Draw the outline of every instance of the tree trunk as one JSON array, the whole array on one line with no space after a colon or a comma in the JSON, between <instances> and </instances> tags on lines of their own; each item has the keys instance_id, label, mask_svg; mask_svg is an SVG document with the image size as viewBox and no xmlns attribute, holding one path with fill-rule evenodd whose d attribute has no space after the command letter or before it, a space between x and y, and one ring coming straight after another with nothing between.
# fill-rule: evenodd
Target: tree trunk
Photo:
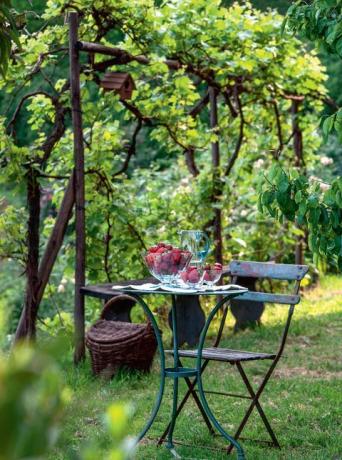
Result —
<instances>
[{"instance_id":1,"label":"tree trunk","mask_svg":"<svg viewBox=\"0 0 342 460\"><path fill-rule=\"evenodd\" d=\"M30 289L29 299L34 299L35 305L35 322L37 315L39 306L59 251L62 245L67 226L71 216L75 199L74 182L74 172L71 176L68 184L57 216L56 221L38 268L38 280L34 282L35 287L34 292ZM30 338L28 326L27 315L28 313L27 302L25 302L17 329L15 340L15 342L26 337ZM36 223L40 221L37 218ZM28 297L26 294L26 301Z\"/></svg>"},{"instance_id":2,"label":"tree trunk","mask_svg":"<svg viewBox=\"0 0 342 460\"><path fill-rule=\"evenodd\" d=\"M15 342L23 338L34 339L36 334L36 322L39 304L36 296L38 284L39 251L40 209L40 187L35 169L30 169L27 176L27 203L29 215L28 220L27 246L28 252L26 266L26 292L24 306L16 333Z\"/></svg>"},{"instance_id":3,"label":"tree trunk","mask_svg":"<svg viewBox=\"0 0 342 460\"><path fill-rule=\"evenodd\" d=\"M219 204L222 191L220 176L220 156L219 144L218 140L211 143L212 156L213 180L213 185L212 204ZM215 254L215 260L220 263L223 263L223 254L222 231L222 214L220 208L214 207L214 218L212 223L213 227L213 231ZM214 134L218 128L217 98L216 89L210 86L209 90L210 110L210 126Z\"/></svg>"},{"instance_id":4,"label":"tree trunk","mask_svg":"<svg viewBox=\"0 0 342 460\"><path fill-rule=\"evenodd\" d=\"M293 100L291 108L292 121L293 137L293 147L295 155L295 164L298 168L303 169L305 165L304 163L303 146L303 139L302 132L299 126L298 120L298 116L300 101ZM303 250L303 237L299 235L297 239L295 250L295 263L301 265L304 263Z\"/></svg>"}]
</instances>

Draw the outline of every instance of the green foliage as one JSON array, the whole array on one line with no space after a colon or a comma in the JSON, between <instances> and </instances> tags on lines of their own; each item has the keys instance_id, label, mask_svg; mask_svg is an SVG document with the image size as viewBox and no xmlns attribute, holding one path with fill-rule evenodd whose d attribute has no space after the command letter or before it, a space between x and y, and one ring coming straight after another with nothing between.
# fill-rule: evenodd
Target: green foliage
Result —
<instances>
[{"instance_id":1,"label":"green foliage","mask_svg":"<svg viewBox=\"0 0 342 460\"><path fill-rule=\"evenodd\" d=\"M26 258L27 251L25 238L26 230L25 224L26 214L25 208L19 208L10 205L6 206L5 202L0 202L0 207L3 207L0 217L0 258L9 258L17 260L20 264L24 265Z\"/></svg>"},{"instance_id":2,"label":"green foliage","mask_svg":"<svg viewBox=\"0 0 342 460\"><path fill-rule=\"evenodd\" d=\"M325 141L331 133L336 133L338 137L339 142L342 143L342 108L340 108L337 112L330 116L328 116L322 119L322 130Z\"/></svg>"},{"instance_id":3,"label":"green foliage","mask_svg":"<svg viewBox=\"0 0 342 460\"><path fill-rule=\"evenodd\" d=\"M58 430L62 409L67 400L67 393L63 390L61 377L56 367L46 355L26 346L19 346L11 354L9 358L1 357L0 364L0 422L1 428L0 435L1 449L0 458L4 460L15 460L31 458L36 460L46 458L47 453L57 440Z\"/></svg>"},{"instance_id":4,"label":"green foliage","mask_svg":"<svg viewBox=\"0 0 342 460\"><path fill-rule=\"evenodd\" d=\"M319 46L323 47L329 54L336 55L342 59L342 3L338 0L314 0L310 3L299 0L289 8L285 22L290 30L297 32L309 40L317 42ZM322 128L323 134L326 140L329 133L335 132L338 134L340 142L342 142L342 114L340 108L336 113L325 118L322 123Z\"/></svg>"},{"instance_id":5,"label":"green foliage","mask_svg":"<svg viewBox=\"0 0 342 460\"><path fill-rule=\"evenodd\" d=\"M342 178L335 179L330 186L316 179L310 180L293 169L289 175L278 165L274 165L261 183L259 202L259 208L261 212L266 211L274 218L285 218L296 223L301 228L309 229L309 247L316 257L329 258L334 261L338 268L342 271Z\"/></svg>"},{"instance_id":6,"label":"green foliage","mask_svg":"<svg viewBox=\"0 0 342 460\"><path fill-rule=\"evenodd\" d=\"M133 407L127 403L126 405L117 402L109 405L106 411L104 421L105 428L111 437L113 446L114 445L104 457L104 460L132 460L135 456L135 441L133 437L128 437L128 433L130 432L130 426L129 421L131 420L133 413ZM91 446L86 448L82 453L82 460L97 460L99 457L99 451L101 448L101 442L93 442Z\"/></svg>"},{"instance_id":7,"label":"green foliage","mask_svg":"<svg viewBox=\"0 0 342 460\"><path fill-rule=\"evenodd\" d=\"M15 44L20 48L20 44L15 22L15 18L10 8L11 6L11 0L2 0L0 6L0 72L4 78L8 68L8 62L10 58L11 53L12 45Z\"/></svg>"},{"instance_id":8,"label":"green foliage","mask_svg":"<svg viewBox=\"0 0 342 460\"><path fill-rule=\"evenodd\" d=\"M279 167L274 167L262 183L259 205L261 210L266 209L273 217L282 219L284 217L292 221L296 220L298 225L309 229L309 247L316 256L334 260L338 268L342 271L342 230L341 226L342 210L342 177L337 178L329 185L315 181L312 185L305 177L286 173ZM311 4L301 1L297 2L289 8L286 21L288 28L301 34L311 40L317 40L330 53L335 53L342 58L342 23L341 19L342 5L339 0L314 0ZM338 109L333 115L323 117L321 124L323 136L326 142L330 133L337 134L339 141L342 142L342 109Z\"/></svg>"},{"instance_id":9,"label":"green foliage","mask_svg":"<svg viewBox=\"0 0 342 460\"><path fill-rule=\"evenodd\" d=\"M0 422L1 426L0 437L1 446L0 453L0 460L22 460L26 459L39 460L46 459L59 437L65 409L71 403L73 395L65 385L61 370L54 357L62 353L66 353L65 344L61 337L53 342L45 342L45 351L22 344L16 347L9 357L0 356ZM104 415L102 424L110 439L110 448L104 460L129 460L133 458L135 442L133 438L128 437L129 427L129 421L132 416L132 406L116 402L109 405ZM94 460L99 458L98 453L100 445L97 440L93 439L82 448L81 456L74 456L71 452L68 457L80 460Z\"/></svg>"},{"instance_id":10,"label":"green foliage","mask_svg":"<svg viewBox=\"0 0 342 460\"><path fill-rule=\"evenodd\" d=\"M306 101L298 115L305 146L305 160L308 165L314 162L315 152L320 142L313 130L317 122L317 114L323 106L317 95L324 96L326 75L318 57L293 36L281 34L282 17L274 11L260 12L247 3L224 8L219 1L171 0L159 6L147 0L83 1L80 39L120 47L135 56L144 54L151 60L148 66L133 61L123 65L113 65L110 70L130 72L137 86L130 104L137 110L128 110L114 93L103 93L96 83L100 77L82 54L82 107L85 145L87 238L87 281L96 282L140 276L145 273L140 254L143 247L161 239L178 242L177 228L205 227L211 233L214 208L221 208L226 262L233 256L267 260L271 257L291 262L296 233L295 226L282 227L266 220L257 213L256 180L258 169L269 167L279 153L287 166L293 164L291 102L288 95L305 94ZM41 190L49 190L53 198L41 211L41 253L51 232L63 194L66 180L73 168L72 134L69 115L69 88L67 84L68 54L68 28L61 19L65 9L73 9L79 2L48 1L40 19L46 26L35 29L27 18L29 33L21 33L22 50L17 56L16 65L9 66L6 83L0 83L2 93L10 102L14 93L20 101L25 94L40 91L24 101L16 122L8 124L16 108L12 105L2 122L3 128L0 134L0 181L6 191L10 186L12 194L22 198L28 167L37 169ZM59 319L56 309L70 311L72 306L74 255L74 223L72 219L42 306L42 315ZM218 89L219 128L213 132L209 126L209 115L207 107L195 118L189 113L205 94L212 77ZM45 93L56 98L66 111L64 122L66 129L44 166L39 165L44 145L54 130L56 113L54 100ZM217 171L217 184L220 193L215 196L209 143L220 138L221 164ZM199 173L195 178L189 170L185 156L190 149L194 151L194 160ZM170 70L165 63L166 58L179 61L179 68ZM26 232L12 219L16 232L24 236ZM68 279L64 292L58 289L63 279ZM230 173L225 172L231 160L235 164ZM131 152L128 168L120 172ZM140 124L135 112L140 113L141 129L136 131ZM96 64L107 58L96 56ZM231 107L224 96L225 91L229 95ZM239 145L243 118L243 134ZM277 108L279 119L274 115Z\"/></svg>"},{"instance_id":11,"label":"green foliage","mask_svg":"<svg viewBox=\"0 0 342 460\"><path fill-rule=\"evenodd\" d=\"M342 5L340 0L315 0L309 3L299 0L290 7L287 13L287 24L290 29L298 31L307 38L312 41L316 40L330 52L335 53L342 57L342 28L341 23Z\"/></svg>"}]
</instances>

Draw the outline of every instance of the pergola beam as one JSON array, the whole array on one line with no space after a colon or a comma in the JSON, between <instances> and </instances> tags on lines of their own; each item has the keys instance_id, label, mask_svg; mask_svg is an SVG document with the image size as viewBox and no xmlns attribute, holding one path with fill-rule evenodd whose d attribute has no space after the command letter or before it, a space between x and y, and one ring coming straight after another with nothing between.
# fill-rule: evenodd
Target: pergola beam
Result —
<instances>
[{"instance_id":1,"label":"pergola beam","mask_svg":"<svg viewBox=\"0 0 342 460\"><path fill-rule=\"evenodd\" d=\"M119 64L126 64L134 61L144 65L149 65L152 61L150 59L142 55L137 55L135 56L122 49L115 47L111 47L100 44L82 41L78 41L77 45L79 50L91 53L95 53L114 57L117 59L110 65ZM164 63L171 69L178 70L181 66L180 61L167 59Z\"/></svg>"}]
</instances>

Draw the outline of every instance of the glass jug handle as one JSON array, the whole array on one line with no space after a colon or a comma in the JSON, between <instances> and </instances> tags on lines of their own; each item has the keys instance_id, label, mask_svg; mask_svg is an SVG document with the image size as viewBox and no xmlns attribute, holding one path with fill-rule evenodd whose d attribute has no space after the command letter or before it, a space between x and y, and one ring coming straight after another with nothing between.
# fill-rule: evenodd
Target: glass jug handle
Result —
<instances>
[{"instance_id":1,"label":"glass jug handle","mask_svg":"<svg viewBox=\"0 0 342 460\"><path fill-rule=\"evenodd\" d=\"M205 240L205 251L206 255L208 254L210 247L210 240L208 236L205 232L203 232L203 236Z\"/></svg>"}]
</instances>

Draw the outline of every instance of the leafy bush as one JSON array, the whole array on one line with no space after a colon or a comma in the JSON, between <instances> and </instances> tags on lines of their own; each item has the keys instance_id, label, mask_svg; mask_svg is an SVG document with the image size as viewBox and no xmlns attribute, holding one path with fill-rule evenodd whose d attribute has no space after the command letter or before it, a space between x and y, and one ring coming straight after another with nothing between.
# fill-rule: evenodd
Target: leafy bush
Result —
<instances>
[{"instance_id":1,"label":"leafy bush","mask_svg":"<svg viewBox=\"0 0 342 460\"><path fill-rule=\"evenodd\" d=\"M64 383L60 369L53 357L56 353L60 354L65 347L61 339L53 342L44 342L45 351L22 344L17 346L9 356L0 355L0 460L44 460L57 441L63 420L64 409L73 396ZM102 420L111 439L110 447L106 460L128 460L133 458L135 442L133 438L127 438L129 423L132 412L132 406L116 403L109 406ZM97 440L93 439L90 443L81 450L79 460L98 460Z\"/></svg>"}]
</instances>

